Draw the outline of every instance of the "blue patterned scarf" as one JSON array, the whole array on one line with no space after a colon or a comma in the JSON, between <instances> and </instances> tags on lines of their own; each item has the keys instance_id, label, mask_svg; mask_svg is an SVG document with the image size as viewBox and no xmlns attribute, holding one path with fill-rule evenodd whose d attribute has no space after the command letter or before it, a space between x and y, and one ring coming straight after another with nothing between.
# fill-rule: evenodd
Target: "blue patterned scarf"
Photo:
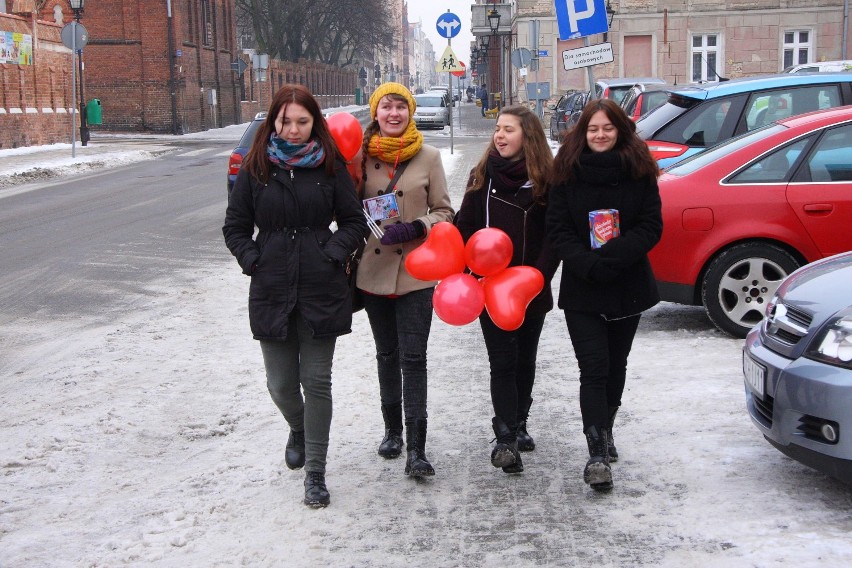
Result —
<instances>
[{"instance_id":1,"label":"blue patterned scarf","mask_svg":"<svg viewBox=\"0 0 852 568\"><path fill-rule=\"evenodd\" d=\"M267 152L270 161L285 169L304 168L311 168L316 167L323 163L325 156L325 152L323 147L318 140L313 138L304 144L291 144L277 136L274 131L270 136Z\"/></svg>"}]
</instances>

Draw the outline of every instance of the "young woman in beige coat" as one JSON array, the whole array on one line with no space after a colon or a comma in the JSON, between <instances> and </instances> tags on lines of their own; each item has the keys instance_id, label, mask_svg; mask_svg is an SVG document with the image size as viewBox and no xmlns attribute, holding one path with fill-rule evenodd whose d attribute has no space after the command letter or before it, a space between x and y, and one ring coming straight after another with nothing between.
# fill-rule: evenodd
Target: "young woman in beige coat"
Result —
<instances>
[{"instance_id":1,"label":"young woman in beige coat","mask_svg":"<svg viewBox=\"0 0 852 568\"><path fill-rule=\"evenodd\" d=\"M432 319L432 296L436 282L419 281L407 273L404 263L407 255L422 243L434 224L452 220L454 213L447 190L446 178L438 149L423 144L423 137L412 121L416 103L408 89L399 83L385 83L376 89L370 99L371 122L366 128L363 145L362 179L359 189L365 206L383 233L382 238L370 232L358 271L357 287L361 290L376 346L381 405L385 426L385 434L377 453L386 458L397 458L402 452L403 404L407 451L405 474L416 477L435 475L425 453L425 442L427 427L427 345Z\"/></svg>"}]
</instances>

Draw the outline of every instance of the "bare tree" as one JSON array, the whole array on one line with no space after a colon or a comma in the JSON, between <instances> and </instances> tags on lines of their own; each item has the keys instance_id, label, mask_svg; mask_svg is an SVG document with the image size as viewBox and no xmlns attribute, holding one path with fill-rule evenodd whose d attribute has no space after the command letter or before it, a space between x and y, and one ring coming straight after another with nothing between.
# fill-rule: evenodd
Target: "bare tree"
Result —
<instances>
[{"instance_id":1,"label":"bare tree","mask_svg":"<svg viewBox=\"0 0 852 568\"><path fill-rule=\"evenodd\" d=\"M394 42L390 13L382 0L236 0L238 26L241 30L252 29L257 50L278 59L294 61L303 58L345 67L360 57L372 54L375 50L390 47Z\"/></svg>"}]
</instances>

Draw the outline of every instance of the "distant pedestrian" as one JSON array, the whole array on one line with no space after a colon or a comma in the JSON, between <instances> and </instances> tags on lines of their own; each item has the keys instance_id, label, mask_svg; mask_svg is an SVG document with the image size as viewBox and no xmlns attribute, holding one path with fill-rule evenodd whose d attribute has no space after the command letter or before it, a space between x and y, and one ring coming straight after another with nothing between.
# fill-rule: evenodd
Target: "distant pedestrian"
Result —
<instances>
[{"instance_id":1,"label":"distant pedestrian","mask_svg":"<svg viewBox=\"0 0 852 568\"><path fill-rule=\"evenodd\" d=\"M524 470L519 451L532 451L536 444L527 431L527 422L532 402L532 392L536 371L537 350L546 314L554 307L550 283L559 263L552 254L545 231L545 220L549 180L553 159L540 120L524 106L510 106L501 110L491 142L471 175L461 207L455 221L466 243L477 230L488 227L500 229L508 234L513 244L513 255L509 266L531 265L541 271L545 279L544 289L529 304L521 327L513 331L504 331L493 322L486 310L479 317L490 365L490 387L494 416L491 421L497 442L491 453L491 464L508 473L518 473Z\"/></svg>"},{"instance_id":2,"label":"distant pedestrian","mask_svg":"<svg viewBox=\"0 0 852 568\"><path fill-rule=\"evenodd\" d=\"M486 111L488 108L488 92L485 84L481 85L477 94L478 97L481 102L481 113L482 117L486 117Z\"/></svg>"},{"instance_id":3,"label":"distant pedestrian","mask_svg":"<svg viewBox=\"0 0 852 568\"><path fill-rule=\"evenodd\" d=\"M377 87L370 99L371 122L366 126L363 142L362 180L358 191L366 202L391 202L398 215L372 217L380 229L370 233L358 271L357 286L361 291L375 343L380 400L385 429L378 451L379 456L390 459L401 455L404 418L407 455L404 473L413 477L434 476L434 470L425 453L427 426L427 347L433 314L432 299L436 282L417 280L406 271L405 258L422 243L435 224L444 221L452 221L454 214L439 150L423 143L423 135L417 130L413 117L417 102L403 84L388 82Z\"/></svg>"},{"instance_id":4,"label":"distant pedestrian","mask_svg":"<svg viewBox=\"0 0 852 568\"><path fill-rule=\"evenodd\" d=\"M546 227L553 247L563 266L558 304L564 311L570 337L580 370L580 409L590 457L584 469L584 481L597 490L610 489L613 485L610 463L619 459L611 433L625 385L627 361L642 312L659 303L659 295L647 254L659 241L662 231L661 203L657 182L658 168L645 143L637 136L635 124L614 101L595 98L583 110L576 126L568 132L555 158Z\"/></svg>"},{"instance_id":5,"label":"distant pedestrian","mask_svg":"<svg viewBox=\"0 0 852 568\"><path fill-rule=\"evenodd\" d=\"M225 241L246 275L250 276L248 311L252 335L259 341L266 371L268 391L291 429L285 451L285 464L291 469L306 468L304 504L313 507L325 507L331 498L324 481L332 411L331 373L336 337L351 332L352 309L344 262L362 238L367 226L350 176L329 131L319 105L307 89L298 85L284 85L275 95L266 118L252 144L230 194L223 229ZM330 230L331 221L336 221L337 231Z\"/></svg>"}]
</instances>

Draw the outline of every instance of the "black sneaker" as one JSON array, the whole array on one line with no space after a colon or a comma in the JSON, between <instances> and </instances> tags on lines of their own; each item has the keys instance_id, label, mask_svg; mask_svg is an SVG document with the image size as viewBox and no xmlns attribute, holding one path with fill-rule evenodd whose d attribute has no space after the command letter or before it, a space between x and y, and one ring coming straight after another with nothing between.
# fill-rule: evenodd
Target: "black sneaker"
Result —
<instances>
[{"instance_id":1,"label":"black sneaker","mask_svg":"<svg viewBox=\"0 0 852 568\"><path fill-rule=\"evenodd\" d=\"M305 463L305 442L304 431L296 432L291 430L288 439L285 450L285 462L288 468L292 470L299 469L303 467Z\"/></svg>"},{"instance_id":2,"label":"black sneaker","mask_svg":"<svg viewBox=\"0 0 852 568\"><path fill-rule=\"evenodd\" d=\"M314 508L323 508L330 504L330 495L325 484L324 473L320 472L307 472L304 483L305 491L304 503L308 506Z\"/></svg>"}]
</instances>

